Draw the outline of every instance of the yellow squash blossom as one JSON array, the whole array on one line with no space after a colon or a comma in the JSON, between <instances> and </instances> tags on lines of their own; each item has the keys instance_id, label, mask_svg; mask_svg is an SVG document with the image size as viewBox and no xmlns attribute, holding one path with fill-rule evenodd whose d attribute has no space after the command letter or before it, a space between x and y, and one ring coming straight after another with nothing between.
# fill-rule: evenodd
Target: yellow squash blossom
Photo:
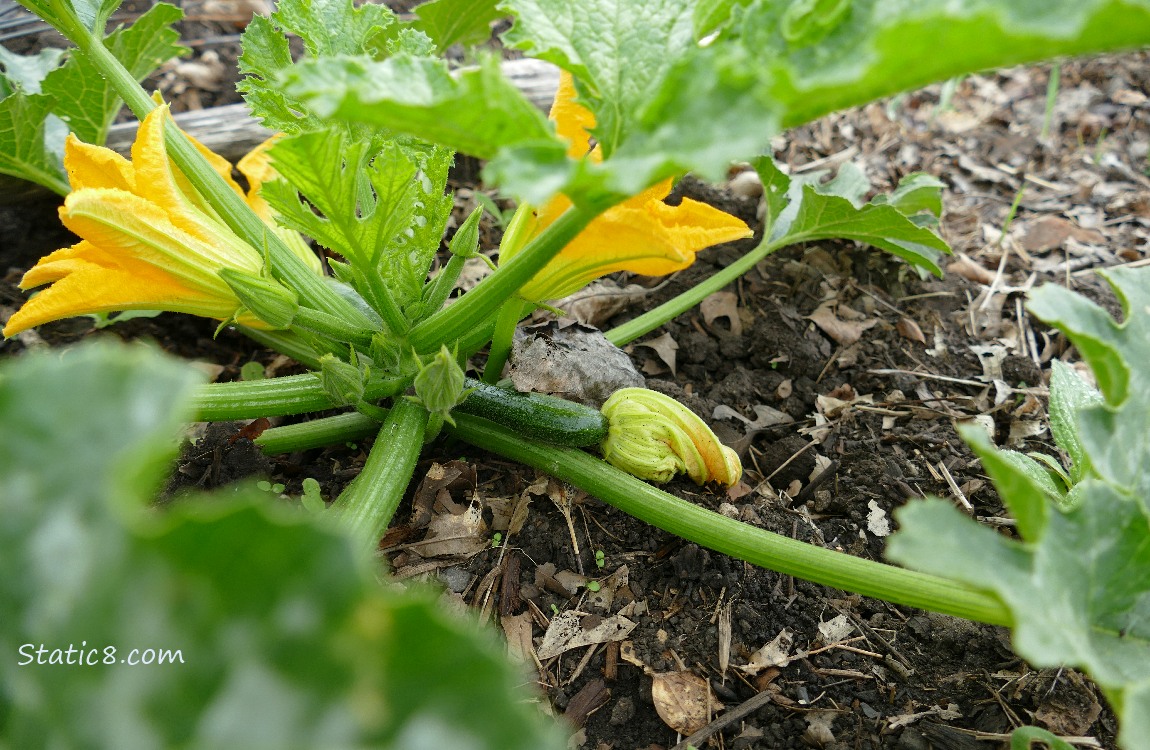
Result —
<instances>
[{"instance_id":1,"label":"yellow squash blossom","mask_svg":"<svg viewBox=\"0 0 1150 750\"><path fill-rule=\"evenodd\" d=\"M138 309L184 312L221 320L236 319L241 324L262 328L268 327L245 310L218 272L226 268L258 276L264 267L263 251L246 244L224 223L167 155L163 134L164 123L171 118L166 106L158 107L142 121L129 161L107 148L86 144L69 134L64 159L72 189L60 210L61 221L83 241L42 258L21 280L22 290L48 285L12 316L2 332L6 337L53 320L79 315ZM248 168L253 190L244 198L260 213L259 185L272 174L266 164ZM197 147L236 193L245 195L231 177L231 164L197 143ZM262 217L270 223L271 212L264 203Z\"/></svg>"},{"instance_id":2,"label":"yellow squash blossom","mask_svg":"<svg viewBox=\"0 0 1150 750\"><path fill-rule=\"evenodd\" d=\"M644 275L663 275L686 268L694 262L696 253L707 247L752 236L753 232L743 221L704 203L684 198L679 206L671 206L662 201L672 189L672 179L667 179L609 209L593 221L520 291L520 297L536 302L565 297L603 275L624 270ZM596 125L593 114L575 101L575 89L570 74L563 72L550 116L555 123L558 134L570 142L569 156L600 161L602 157L598 146L591 148L590 130ZM536 235L556 221L572 204L565 195L557 195L538 211L524 234L528 237ZM521 249L521 245L502 250L502 261L506 261Z\"/></svg>"}]
</instances>

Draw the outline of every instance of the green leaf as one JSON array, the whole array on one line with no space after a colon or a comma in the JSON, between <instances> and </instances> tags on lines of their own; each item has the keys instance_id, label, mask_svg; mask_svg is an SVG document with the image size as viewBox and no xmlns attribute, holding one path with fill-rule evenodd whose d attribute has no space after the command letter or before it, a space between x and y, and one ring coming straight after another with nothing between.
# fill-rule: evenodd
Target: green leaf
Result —
<instances>
[{"instance_id":1,"label":"green leaf","mask_svg":"<svg viewBox=\"0 0 1150 750\"><path fill-rule=\"evenodd\" d=\"M831 112L965 73L1070 55L1141 46L1150 42L1150 4L1143 0L971 0L959 3L938 0L797 0L788 4L773 0L756 0L732 27L743 34L739 42L759 57L764 80L773 98L785 107L784 127L805 123Z\"/></svg>"},{"instance_id":2,"label":"green leaf","mask_svg":"<svg viewBox=\"0 0 1150 750\"><path fill-rule=\"evenodd\" d=\"M0 63L5 66L10 79L18 83L17 91L0 102L0 172L40 184L62 195L70 190L62 164L65 137L69 129L86 142L103 145L108 128L123 105L111 85L81 51L73 49L64 65L52 68L51 64L63 52L44 50L38 58L14 60L20 56L0 53ZM128 29L118 28L105 40L108 47L140 81L167 60L187 51L177 45L178 35L170 26L183 15L178 8L160 3L151 8Z\"/></svg>"},{"instance_id":3,"label":"green leaf","mask_svg":"<svg viewBox=\"0 0 1150 750\"><path fill-rule=\"evenodd\" d=\"M911 210L939 205L937 195L941 185L931 185L916 175L908 176L909 184L898 201L883 196L863 205L856 204L869 185L860 182L861 172L855 169L825 184L817 184L817 175L796 179L785 177L769 157L760 157L753 162L763 182L767 199L766 231L772 245L777 247L814 240L838 238L850 239L883 249L937 275L942 275L936 260L949 251L947 244L929 229L916 223L900 209ZM897 196L904 183L892 195ZM932 189L935 197L927 197ZM904 199L908 196L917 196L912 200Z\"/></svg>"},{"instance_id":4,"label":"green leaf","mask_svg":"<svg viewBox=\"0 0 1150 750\"><path fill-rule=\"evenodd\" d=\"M1100 685L1120 718L1138 721L1138 717L1150 717L1150 544L1148 540L1150 513L1144 500L1120 493L1104 483L1089 479L1078 486L1088 489L1086 500L1068 513L1052 512L1040 541L1024 544L1016 543L966 517L947 502L935 499L910 503L895 514L901 529L889 542L888 555L894 560L921 571L935 573L996 593L1014 616L1013 643L1018 654L1037 667L1073 666L1085 670ZM1123 727L1122 744L1128 750L1150 747L1150 734L1133 732L1131 723Z\"/></svg>"},{"instance_id":5,"label":"green leaf","mask_svg":"<svg viewBox=\"0 0 1150 750\"><path fill-rule=\"evenodd\" d=\"M998 450L991 442L985 430L978 426L959 425L958 432L977 455L1011 513L1017 521L1020 536L1029 541L1041 539L1050 513L1050 500L1063 496L1052 479L1036 461L1023 454L1014 451Z\"/></svg>"},{"instance_id":6,"label":"green leaf","mask_svg":"<svg viewBox=\"0 0 1150 750\"><path fill-rule=\"evenodd\" d=\"M307 514L268 502L267 493L248 487L206 500L188 499L162 510L146 507L175 445L178 420L195 376L191 367L142 348L96 346L9 361L0 373L0 527L0 606L6 617L0 636L0 709L5 747L246 747L456 747L523 750L563 748L563 738L518 693L525 678L508 666L505 648L476 623L448 614L429 593L382 589L345 534ZM169 663L126 663L163 655Z\"/></svg>"},{"instance_id":7,"label":"green leaf","mask_svg":"<svg viewBox=\"0 0 1150 750\"><path fill-rule=\"evenodd\" d=\"M34 13L65 35L70 40L76 43L78 35L84 31L93 32L102 35L106 24L111 15L120 5L123 0L61 0L57 3L50 0L18 0L18 3Z\"/></svg>"},{"instance_id":8,"label":"green leaf","mask_svg":"<svg viewBox=\"0 0 1150 750\"><path fill-rule=\"evenodd\" d=\"M1150 748L1150 505L1150 478L1145 469L1150 462L1150 376L1143 364L1150 358L1150 268L1117 268L1104 274L1123 303L1124 321L1116 324L1103 309L1060 287L1048 284L1031 294L1030 312L1063 330L1093 367L1103 395L1094 394L1066 368L1056 366L1052 379L1051 414L1057 414L1059 444L1078 455L1074 466L1081 474L1062 507L1047 508L1031 476L971 431L963 434L979 454L1007 506L1018 519L1023 542L1014 542L964 517L938 501L910 504L898 514L901 530L888 547L891 558L924 571L939 573L996 592L1013 613L1016 651L1036 666L1070 665L1085 670L1102 689L1124 722L1120 739L1124 748Z\"/></svg>"},{"instance_id":9,"label":"green leaf","mask_svg":"<svg viewBox=\"0 0 1150 750\"><path fill-rule=\"evenodd\" d=\"M337 57L343 55L383 54L388 41L397 39L390 31L395 21L394 14L384 5L366 3L356 9L350 0L283 0L270 18L255 16L243 34L239 70L246 76L237 86L255 115L261 118L269 129L291 133L324 128L326 124L316 117L298 100L282 91L277 82L295 66L285 33L301 37L309 57Z\"/></svg>"},{"instance_id":10,"label":"green leaf","mask_svg":"<svg viewBox=\"0 0 1150 750\"><path fill-rule=\"evenodd\" d=\"M43 92L56 98L54 111L80 139L88 143L103 145L108 130L121 108L122 102L110 82L105 79L90 58L78 49L72 50L66 64L49 74L43 82ZM118 27L105 39L105 45L138 81L142 81L162 64L172 58L186 54L190 50L179 45L179 34L171 25L183 18L183 11L171 5L158 3L141 16L128 28Z\"/></svg>"},{"instance_id":11,"label":"green leaf","mask_svg":"<svg viewBox=\"0 0 1150 750\"><path fill-rule=\"evenodd\" d=\"M1105 404L1077 409L1078 440L1089 464L1102 478L1143 497L1150 496L1150 474L1145 470L1150 463L1150 439L1145 426L1150 425L1150 376L1145 364L1150 358L1150 275L1142 269L1111 269L1102 275L1113 285L1123 306L1125 321L1119 325L1102 309L1078 295L1051 284L1034 291L1028 306L1033 314L1065 332L1090 365L1105 400Z\"/></svg>"},{"instance_id":12,"label":"green leaf","mask_svg":"<svg viewBox=\"0 0 1150 750\"><path fill-rule=\"evenodd\" d=\"M50 113L55 103L51 97L41 94L28 95L17 91L0 101L0 172L40 184L62 195L69 193L69 184L63 169L60 153L49 148L48 142L62 142L65 134L64 125Z\"/></svg>"},{"instance_id":13,"label":"green leaf","mask_svg":"<svg viewBox=\"0 0 1150 750\"><path fill-rule=\"evenodd\" d=\"M1101 394L1089 385L1068 365L1056 359L1052 363L1049 404L1050 429L1055 442L1067 455L1071 462L1071 483L1076 484L1090 472L1089 458L1078 436L1077 415L1080 410L1097 406L1103 402Z\"/></svg>"},{"instance_id":14,"label":"green leaf","mask_svg":"<svg viewBox=\"0 0 1150 750\"><path fill-rule=\"evenodd\" d=\"M467 45L477 44L487 41L491 35L491 23L505 15L495 7L499 0L432 0L417 6L414 10L418 18L414 25L419 30L427 34L439 50L445 50L457 43Z\"/></svg>"},{"instance_id":15,"label":"green leaf","mask_svg":"<svg viewBox=\"0 0 1150 750\"><path fill-rule=\"evenodd\" d=\"M502 6L516 15L515 26L502 37L506 43L539 58L553 62L574 75L580 99L596 116L596 127L593 133L608 158L633 130L632 117L646 106L652 92L658 90L670 71L694 44L692 4L676 0L587 0L577 4L562 0L507 0Z\"/></svg>"},{"instance_id":16,"label":"green leaf","mask_svg":"<svg viewBox=\"0 0 1150 750\"><path fill-rule=\"evenodd\" d=\"M1010 738L1010 750L1031 750L1035 742L1041 742L1049 750L1074 750L1073 746L1046 730L1031 726L1024 726L1012 731Z\"/></svg>"},{"instance_id":17,"label":"green leaf","mask_svg":"<svg viewBox=\"0 0 1150 750\"><path fill-rule=\"evenodd\" d=\"M289 136L277 142L270 151L275 168L285 178L265 185L262 194L279 214L281 222L342 255L366 276L381 276L397 304L404 305L419 297L429 267L440 242L453 200L444 191L452 155L447 151L424 144L389 141L374 153L367 142L354 140L338 128Z\"/></svg>"},{"instance_id":18,"label":"green leaf","mask_svg":"<svg viewBox=\"0 0 1150 750\"><path fill-rule=\"evenodd\" d=\"M43 48L37 54L28 56L16 54L0 46L0 99L8 96L17 90L27 94L41 94L41 83L46 75L60 64L60 60L64 54L64 50L56 48Z\"/></svg>"},{"instance_id":19,"label":"green leaf","mask_svg":"<svg viewBox=\"0 0 1150 750\"><path fill-rule=\"evenodd\" d=\"M888 194L879 194L871 201L876 205L890 205L906 216L914 216L925 212L935 217L935 224L943 209L941 197L945 183L933 176L926 173L911 173L902 178L895 190Z\"/></svg>"},{"instance_id":20,"label":"green leaf","mask_svg":"<svg viewBox=\"0 0 1150 750\"><path fill-rule=\"evenodd\" d=\"M696 0L694 12L694 26L696 38L702 38L726 25L730 18L733 9L738 5L748 5L753 0Z\"/></svg>"},{"instance_id":21,"label":"green leaf","mask_svg":"<svg viewBox=\"0 0 1150 750\"><path fill-rule=\"evenodd\" d=\"M443 61L400 55L378 62L363 57L320 60L300 64L286 77L284 90L320 116L367 124L409 134L484 159L491 159L501 147L555 139L544 115L502 75L497 59L485 55L479 67L453 75Z\"/></svg>"}]
</instances>

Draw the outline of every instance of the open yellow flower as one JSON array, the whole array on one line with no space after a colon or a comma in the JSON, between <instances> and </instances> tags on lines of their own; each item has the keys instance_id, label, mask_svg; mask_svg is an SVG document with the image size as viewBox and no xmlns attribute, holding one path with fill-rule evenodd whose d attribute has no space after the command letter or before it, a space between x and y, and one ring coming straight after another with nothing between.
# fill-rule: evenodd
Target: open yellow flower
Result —
<instances>
[{"instance_id":1,"label":"open yellow flower","mask_svg":"<svg viewBox=\"0 0 1150 750\"><path fill-rule=\"evenodd\" d=\"M224 223L167 155L163 134L165 118L171 119L166 106L159 106L141 123L130 162L107 148L86 144L69 134L64 159L72 189L60 210L61 221L83 241L42 258L21 280L22 290L48 285L12 316L2 332L6 337L53 320L79 315L138 309L184 312L261 328L268 326L246 311L218 271L227 268L258 276L264 264L262 251L245 243ZM197 147L237 194L245 195L231 177L231 164L198 143ZM252 192L245 197L258 212L258 184L269 176L266 170L254 175Z\"/></svg>"},{"instance_id":2,"label":"open yellow flower","mask_svg":"<svg viewBox=\"0 0 1150 750\"><path fill-rule=\"evenodd\" d=\"M684 198L678 207L663 202L672 189L672 179L667 179L609 209L593 221L520 291L522 298L536 302L565 297L603 275L624 270L644 275L663 275L686 268L694 262L696 253L707 247L752 236L753 232L743 221L704 203ZM571 142L567 153L574 158L586 156L596 162L602 159L599 146L592 148L590 130L596 125L593 114L575 101L575 90L571 75L563 71L550 115L559 135ZM565 195L556 195L529 220L534 223L523 234L529 238L546 229L573 204ZM502 250L502 261L508 261L522 246Z\"/></svg>"}]
</instances>

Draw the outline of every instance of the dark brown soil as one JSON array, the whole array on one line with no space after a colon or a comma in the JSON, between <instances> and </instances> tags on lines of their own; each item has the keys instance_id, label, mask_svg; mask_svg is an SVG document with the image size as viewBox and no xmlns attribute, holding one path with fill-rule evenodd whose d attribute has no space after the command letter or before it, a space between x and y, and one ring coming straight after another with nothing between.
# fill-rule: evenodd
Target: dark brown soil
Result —
<instances>
[{"instance_id":1,"label":"dark brown soil","mask_svg":"<svg viewBox=\"0 0 1150 750\"><path fill-rule=\"evenodd\" d=\"M744 452L745 480L726 494L676 480L667 489L695 503L807 542L881 561L887 520L895 508L929 493L954 500L975 517L1011 534L1005 509L953 427L955 419L990 417L1003 446L1018 435L1025 449L1053 452L1047 433L1030 429L1045 422L1044 387L1049 359L1074 354L1018 306L1030 274L1090 291L1098 284L1071 271L1145 258L1150 183L1142 173L1147 153L1144 58L1137 56L1064 64L1063 85L1050 139L1040 140L1047 69L1023 69L966 78L943 109L938 87L819 122L778 140L776 155L795 169L819 159L856 161L883 190L909 171L929 170L948 182L946 236L970 263L941 279L921 279L904 264L872 250L838 242L791 249L768 259L728 289L731 315L686 314L626 349L652 387L678 397ZM653 687L680 695L691 674L709 683L716 718L754 699L762 704L716 734L709 746L733 748L987 748L1021 724L1033 723L1114 748L1115 721L1095 688L1070 670L1036 671L1012 654L1007 631L861 598L763 570L681 541L586 496L465 444L443 438L426 449L407 503L381 546L398 577L439 580L447 598L459 599L511 633L530 632L527 661L555 617L574 610L583 629L615 616L635 623L625 640L576 648L534 665L555 713L566 715L581 748L625 750L674 747L682 738L655 710ZM99 336L149 339L178 356L221 365L216 378L230 381L249 360L292 373L291 365L228 330L213 339L215 323L167 314L94 331L87 320L64 321L0 344L0 357ZM298 498L303 478L316 478L329 501L354 477L370 446L361 442L263 460L243 438L229 444L230 427L212 430L176 467L185 484L207 486L256 471ZM0 210L0 319L6 319L24 296L13 285L38 256L68 242L50 202ZM421 557L429 521L474 503L483 508L482 544ZM693 266L602 325L618 324L672 296L747 251L751 242L710 250ZM839 320L866 325L857 344L837 343L808 318L825 300L836 300ZM710 200L754 223L757 201L686 180L682 192ZM791 639L785 666L747 667L754 653L783 634ZM795 421L751 432L730 410L754 421L757 407L777 408ZM508 506L523 495L532 499L526 522L515 534L507 529ZM1022 207L1002 242L997 241L1010 204L1026 184ZM668 335L677 346L672 363L665 350L642 345Z\"/></svg>"}]
</instances>

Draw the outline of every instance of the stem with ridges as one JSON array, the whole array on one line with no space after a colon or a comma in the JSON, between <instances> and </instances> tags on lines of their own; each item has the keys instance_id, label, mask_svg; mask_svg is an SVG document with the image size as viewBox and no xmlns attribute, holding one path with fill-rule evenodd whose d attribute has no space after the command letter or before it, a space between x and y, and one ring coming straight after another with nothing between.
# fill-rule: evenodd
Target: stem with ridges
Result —
<instances>
[{"instance_id":1,"label":"stem with ridges","mask_svg":"<svg viewBox=\"0 0 1150 750\"><path fill-rule=\"evenodd\" d=\"M585 452L524 440L512 431L478 417L456 413L453 433L474 445L528 465L574 485L637 518L687 540L756 565L824 585L904 605L998 625L1009 625L1013 619L999 599L954 581L848 555L775 534L726 517L677 498L611 466Z\"/></svg>"},{"instance_id":2,"label":"stem with ridges","mask_svg":"<svg viewBox=\"0 0 1150 750\"><path fill-rule=\"evenodd\" d=\"M750 270L761 260L782 247L799 241L792 239L771 241L764 239L759 245L730 265L722 269L704 281L651 310L605 333L606 338L617 346L621 346L642 336L681 314L693 308L709 295L722 289Z\"/></svg>"},{"instance_id":3,"label":"stem with ridges","mask_svg":"<svg viewBox=\"0 0 1150 750\"><path fill-rule=\"evenodd\" d=\"M381 422L359 412L354 411L334 416L296 424L270 428L252 441L267 455L273 455L324 447L335 444L361 440L376 434Z\"/></svg>"},{"instance_id":4,"label":"stem with ridges","mask_svg":"<svg viewBox=\"0 0 1150 750\"><path fill-rule=\"evenodd\" d=\"M495 384L499 380L512 348L514 337L514 333L528 303L517 297L512 297L505 302L501 308L495 324L494 334L490 344L488 359L483 372L482 380L490 384Z\"/></svg>"},{"instance_id":5,"label":"stem with ridges","mask_svg":"<svg viewBox=\"0 0 1150 750\"><path fill-rule=\"evenodd\" d=\"M405 398L399 398L395 402L379 432L361 472L343 491L332 506L332 510L340 514L341 519L364 544L373 549L392 518L411 479L423 445L423 438L429 415L425 408Z\"/></svg>"},{"instance_id":6,"label":"stem with ridges","mask_svg":"<svg viewBox=\"0 0 1150 750\"><path fill-rule=\"evenodd\" d=\"M533 467L580 488L635 517L675 535L708 548L781 573L890 602L997 625L1011 625L1012 619L1004 605L995 597L950 580L848 555L802 542L742 523L675 497L613 467L583 451L526 440L510 430L478 417L454 412L455 426L445 429L473 445ZM339 416L346 433L341 434L322 420L311 421L290 436L298 447L312 447L362 437L368 419Z\"/></svg>"},{"instance_id":7,"label":"stem with ridges","mask_svg":"<svg viewBox=\"0 0 1150 750\"><path fill-rule=\"evenodd\" d=\"M424 353L437 350L441 344L450 344L462 338L484 320L495 314L500 306L541 270L596 217L606 208L573 206L510 260L451 305L437 312L419 323L412 329L409 340L416 350Z\"/></svg>"},{"instance_id":8,"label":"stem with ridges","mask_svg":"<svg viewBox=\"0 0 1150 750\"><path fill-rule=\"evenodd\" d=\"M292 415L324 410L337 407L315 373L258 380L206 384L196 390L191 401L195 421L225 421L263 417ZM365 387L364 400L370 402L395 395L409 387L411 378L371 378Z\"/></svg>"}]
</instances>

